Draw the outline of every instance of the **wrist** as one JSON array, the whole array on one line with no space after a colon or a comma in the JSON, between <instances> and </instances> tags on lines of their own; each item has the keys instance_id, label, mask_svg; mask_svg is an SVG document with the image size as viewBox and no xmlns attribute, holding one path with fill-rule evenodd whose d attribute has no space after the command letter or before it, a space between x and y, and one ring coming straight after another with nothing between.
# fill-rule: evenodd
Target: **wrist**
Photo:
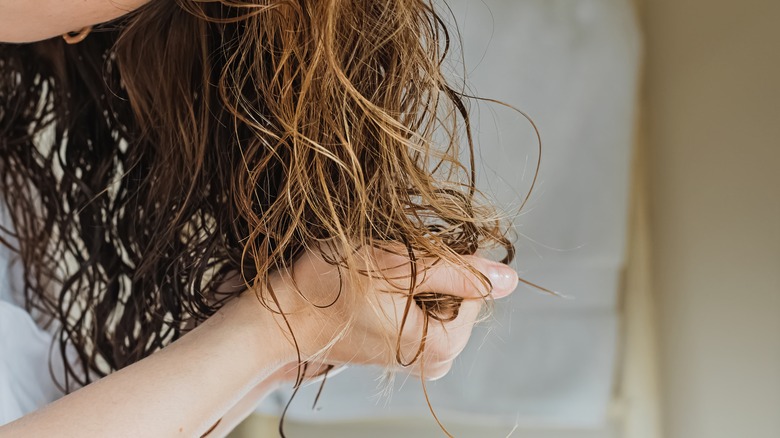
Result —
<instances>
[{"instance_id":1,"label":"wrist","mask_svg":"<svg viewBox=\"0 0 780 438\"><path fill-rule=\"evenodd\" d=\"M289 380L289 376L298 374L289 370L295 369L299 361L306 362L331 343L340 323L338 318L325 318L312 303L306 300L296 291L288 278L277 274L272 274L269 280L274 296L266 289L260 298L253 289L248 290L223 309L229 313L230 324L234 325L236 330L247 332L252 345L258 347L254 353L265 363L272 359L274 368L284 367L287 371L283 372L284 380ZM298 281L298 287L315 287L306 281Z\"/></svg>"},{"instance_id":2,"label":"wrist","mask_svg":"<svg viewBox=\"0 0 780 438\"><path fill-rule=\"evenodd\" d=\"M277 321L278 317L260 303L254 293L250 290L228 303L215 317L221 314L221 321L226 327L226 331L236 338L248 361L255 364L257 370L264 370L261 377L264 379L276 375L278 370L291 362L297 361L297 356L294 348Z\"/></svg>"}]
</instances>

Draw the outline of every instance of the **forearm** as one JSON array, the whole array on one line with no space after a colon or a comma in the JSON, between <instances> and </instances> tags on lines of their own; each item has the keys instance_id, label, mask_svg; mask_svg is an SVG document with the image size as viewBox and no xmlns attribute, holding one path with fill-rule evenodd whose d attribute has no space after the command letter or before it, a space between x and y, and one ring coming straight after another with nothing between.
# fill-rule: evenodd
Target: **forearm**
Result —
<instances>
[{"instance_id":1,"label":"forearm","mask_svg":"<svg viewBox=\"0 0 780 438\"><path fill-rule=\"evenodd\" d=\"M266 397L281 386L283 381L278 372L276 374L263 381L253 388L221 418L218 425L211 432L207 438L220 438L226 436L251 414L256 410L259 403Z\"/></svg>"},{"instance_id":2,"label":"forearm","mask_svg":"<svg viewBox=\"0 0 780 438\"><path fill-rule=\"evenodd\" d=\"M257 308L240 309L232 302L233 311L221 312L162 351L69 395L45 408L0 429L1 437L26 436L200 436L253 389L292 359L288 354L289 348L278 335L263 336L263 328L274 329L273 320L260 325L255 318L261 315Z\"/></svg>"},{"instance_id":3,"label":"forearm","mask_svg":"<svg viewBox=\"0 0 780 438\"><path fill-rule=\"evenodd\" d=\"M71 31L76 31L87 26L112 20L140 7L150 0L0 0L0 42L30 42L50 38Z\"/></svg>"},{"instance_id":4,"label":"forearm","mask_svg":"<svg viewBox=\"0 0 780 438\"><path fill-rule=\"evenodd\" d=\"M296 363L290 363L280 368L271 376L264 380L243 397L221 420L207 438L217 438L224 437L255 411L262 400L274 391L286 385L291 388L297 377L298 369ZM342 366L335 368L322 364L316 365L309 364L306 370L306 380L304 384L316 384L327 378L332 377L344 370L347 366Z\"/></svg>"}]
</instances>

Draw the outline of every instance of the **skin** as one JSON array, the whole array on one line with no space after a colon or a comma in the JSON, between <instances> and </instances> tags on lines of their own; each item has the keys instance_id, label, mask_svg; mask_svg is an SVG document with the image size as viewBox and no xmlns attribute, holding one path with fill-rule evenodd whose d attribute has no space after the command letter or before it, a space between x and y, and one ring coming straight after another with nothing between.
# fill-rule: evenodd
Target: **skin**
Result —
<instances>
[{"instance_id":1,"label":"skin","mask_svg":"<svg viewBox=\"0 0 780 438\"><path fill-rule=\"evenodd\" d=\"M251 290L231 302L201 325L157 353L60 399L46 407L0 428L0 437L57 436L129 436L200 436L222 419L210 436L223 436L254 410L261 399L281 385L295 380L298 355L285 320L262 305ZM337 271L314 253L308 251L295 265L295 278L278 272L271 277L271 283L294 331L302 359L313 362L311 375L317 375L324 365L365 364L389 366L395 363L395 345L406 300L402 285L375 279L361 284L343 284L342 297L332 306L320 310L309 303L331 303L340 281ZM31 42L53 37L116 18L144 4L148 0L0 0L0 42ZM440 378L448 372L454 359L466 345L487 293L473 275L461 267L438 264L419 280L418 292L436 292L465 298L457 319L446 324L433 322L429 327L425 353L417 363L404 370L429 379ZM492 298L503 298L517 287L517 273L506 266L478 257L466 257L467 261L493 282ZM424 314L413 305L400 343L403 358L411 359L419 344ZM375 260L379 269L389 276L402 276L409 273L404 259L382 251L366 250L361 256ZM293 292L293 280L303 294Z\"/></svg>"},{"instance_id":2,"label":"skin","mask_svg":"<svg viewBox=\"0 0 780 438\"><path fill-rule=\"evenodd\" d=\"M150 0L0 0L0 41L18 43L39 41L81 29L88 26L109 21L126 14L148 2Z\"/></svg>"}]
</instances>

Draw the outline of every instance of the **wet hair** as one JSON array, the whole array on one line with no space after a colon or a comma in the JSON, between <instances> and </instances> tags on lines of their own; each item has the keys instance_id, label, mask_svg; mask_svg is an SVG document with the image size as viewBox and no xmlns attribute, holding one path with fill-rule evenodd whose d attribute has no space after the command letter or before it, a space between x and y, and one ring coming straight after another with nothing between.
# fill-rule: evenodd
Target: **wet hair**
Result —
<instances>
[{"instance_id":1,"label":"wet hair","mask_svg":"<svg viewBox=\"0 0 780 438\"><path fill-rule=\"evenodd\" d=\"M3 241L17 252L23 265L26 306L60 325L57 341L67 370L66 389L84 384L149 356L216 312L226 301L252 286L264 302L269 302L268 275L278 269L289 269L304 250L328 245L330 262L358 280L372 267L358 266L353 251L370 246L401 252L414 270L418 259L428 257L466 265L462 257L485 247L504 248L506 264L514 255L508 223L475 187L474 149L464 88L444 76L452 39L438 8L424 0L157 0L116 21L97 27L81 44L69 45L59 38L25 45L0 44L0 188L11 220L3 230ZM452 320L460 301L440 294L418 294L412 281L406 299L424 309L430 319ZM245 287L225 292L217 287L237 271ZM66 347L76 352L76 362L65 359Z\"/></svg>"}]
</instances>

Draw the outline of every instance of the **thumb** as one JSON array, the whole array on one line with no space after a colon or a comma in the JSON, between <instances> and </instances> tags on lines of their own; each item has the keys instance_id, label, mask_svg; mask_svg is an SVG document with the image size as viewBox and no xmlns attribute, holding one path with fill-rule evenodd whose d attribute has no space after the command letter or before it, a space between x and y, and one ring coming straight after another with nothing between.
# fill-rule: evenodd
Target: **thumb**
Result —
<instances>
[{"instance_id":1,"label":"thumb","mask_svg":"<svg viewBox=\"0 0 780 438\"><path fill-rule=\"evenodd\" d=\"M483 298L489 293L496 299L506 297L514 291L518 284L518 275L513 269L506 265L476 256L464 256L464 261L470 266L474 268L486 278L492 286L492 290L488 291L479 275L471 272L467 267L443 261L428 268L420 274L422 277L418 290L424 292L432 292L466 298Z\"/></svg>"}]
</instances>

